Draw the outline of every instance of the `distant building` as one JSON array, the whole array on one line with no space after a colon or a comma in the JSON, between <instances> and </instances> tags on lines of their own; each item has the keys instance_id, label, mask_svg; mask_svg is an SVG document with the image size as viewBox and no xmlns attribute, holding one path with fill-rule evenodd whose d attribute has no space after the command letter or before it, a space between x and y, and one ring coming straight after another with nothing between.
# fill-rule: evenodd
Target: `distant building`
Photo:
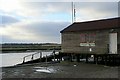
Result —
<instances>
[{"instance_id":1,"label":"distant building","mask_svg":"<svg viewBox=\"0 0 120 80\"><path fill-rule=\"evenodd\" d=\"M115 18L107 19L91 21L83 22L76 22L72 24L66 28L61 31L62 45L62 53L70 53L87 54L116 54L120 53L120 24L119 26L120 21L120 17Z\"/></svg>"}]
</instances>

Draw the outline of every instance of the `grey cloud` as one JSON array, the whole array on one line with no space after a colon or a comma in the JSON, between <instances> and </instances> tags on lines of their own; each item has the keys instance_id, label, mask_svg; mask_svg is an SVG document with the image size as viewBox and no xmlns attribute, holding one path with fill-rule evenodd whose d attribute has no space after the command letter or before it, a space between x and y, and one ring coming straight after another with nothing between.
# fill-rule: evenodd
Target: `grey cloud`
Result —
<instances>
[{"instance_id":1,"label":"grey cloud","mask_svg":"<svg viewBox=\"0 0 120 80\"><path fill-rule=\"evenodd\" d=\"M27 2L23 5L26 7L37 10L39 12L43 11L44 12L49 12L48 8L49 9L50 8L56 10L52 12L66 12L67 11L68 12L70 10L71 6L71 2Z\"/></svg>"},{"instance_id":2,"label":"grey cloud","mask_svg":"<svg viewBox=\"0 0 120 80\"><path fill-rule=\"evenodd\" d=\"M118 2L120 0L26 0L26 2Z\"/></svg>"},{"instance_id":3,"label":"grey cloud","mask_svg":"<svg viewBox=\"0 0 120 80\"><path fill-rule=\"evenodd\" d=\"M39 38L37 40L33 40L33 41L29 39L28 40L24 40L24 38L22 41L18 39L13 39L9 36L3 36L3 42L53 42L51 41L56 42L60 42L60 31L64 28L66 27L71 23L67 22L54 22L50 21L52 22L36 22L27 24L23 24L22 26L17 25L14 27L19 27L21 29L22 27L23 31L29 32L28 33L27 35L29 36L29 33L33 33ZM71 13L71 2L52 2L54 3L48 2L43 2L45 3L39 2L27 2L29 3L25 3L24 6L30 8L31 12L33 10L37 11L38 14L41 13L47 15L50 13L60 13L58 12L67 13ZM83 9L87 10L91 9L95 10L96 13L92 14L91 12L89 15L82 16L83 18L84 16L87 20L89 16L92 15L96 14L97 12L101 14L104 14L102 13L109 15L109 17L112 17L117 15L118 13L118 3L114 2L100 2L102 3L96 2L78 2L74 3L76 4L76 10L77 10L76 12L82 9ZM15 18L8 18L10 19L5 19L10 21L12 21L8 23L13 23L18 21L20 21ZM54 9L50 11L47 9L50 8L51 6L51 9ZM41 15L38 15L39 16L41 17ZM34 13L33 16L34 18ZM86 11L88 12L90 11ZM105 17L104 15L103 17ZM23 34L22 36L24 36Z\"/></svg>"},{"instance_id":4,"label":"grey cloud","mask_svg":"<svg viewBox=\"0 0 120 80\"><path fill-rule=\"evenodd\" d=\"M0 42L5 43L32 43L34 41L27 40L23 40L25 39L21 40L17 39L18 40L14 39L13 39L9 36L4 36L6 35L2 36L2 40Z\"/></svg>"},{"instance_id":5,"label":"grey cloud","mask_svg":"<svg viewBox=\"0 0 120 80\"><path fill-rule=\"evenodd\" d=\"M45 15L48 15L50 13L61 13L59 12L63 13L67 13L71 14L71 2L28 2L27 4L26 2L26 7L31 8L31 10L34 9L39 13L41 13ZM78 11L79 13L79 11L85 9L83 10L88 10L89 13L89 9L92 9L97 12L102 14L105 13L103 14L108 14L107 18L108 16L110 17L119 15L118 14L118 2L75 2L76 10L76 16ZM52 10L53 11L49 11L50 7ZM90 15L85 15L88 16ZM104 15L103 17L105 17Z\"/></svg>"},{"instance_id":6,"label":"grey cloud","mask_svg":"<svg viewBox=\"0 0 120 80\"><path fill-rule=\"evenodd\" d=\"M39 22L34 22L36 23L29 24L25 26L24 27L24 28L29 30L30 33L36 33L34 34L39 35L45 36L48 37L46 36L53 37L58 37L60 35L60 31L68 25L71 23L67 22L41 22L43 23Z\"/></svg>"},{"instance_id":7,"label":"grey cloud","mask_svg":"<svg viewBox=\"0 0 120 80\"><path fill-rule=\"evenodd\" d=\"M12 39L8 36L4 36L6 35L2 36L2 38L1 42L3 43L6 42L4 43L12 42L16 42L16 40Z\"/></svg>"},{"instance_id":8,"label":"grey cloud","mask_svg":"<svg viewBox=\"0 0 120 80\"><path fill-rule=\"evenodd\" d=\"M9 24L19 22L19 20L11 16L1 15L0 16L1 19L0 20L1 24Z\"/></svg>"},{"instance_id":9,"label":"grey cloud","mask_svg":"<svg viewBox=\"0 0 120 80\"><path fill-rule=\"evenodd\" d=\"M16 25L15 27L18 27L22 29L19 29L24 31L19 31L23 33L27 32L28 33L27 37L28 36L30 35L28 34L34 34L33 39L29 39L28 37L28 39L24 39L24 35L20 35L18 36L23 36L23 40L20 39L20 41L17 37L17 39L14 38L13 40L13 38L9 36L3 35L3 42L41 42L39 43L46 42L55 42L60 43L60 31L71 23L68 22L33 22L35 23L26 24L21 26L17 25L19 26ZM34 37L37 37L35 40Z\"/></svg>"},{"instance_id":10,"label":"grey cloud","mask_svg":"<svg viewBox=\"0 0 120 80\"><path fill-rule=\"evenodd\" d=\"M43 10L41 9L45 10L50 7L51 7L57 11L59 12L60 11L64 12L65 11L66 12L67 11L71 12L71 4L73 3L69 2L28 2L24 5L26 5L26 7L36 9L39 11ZM81 9L81 8L85 9L83 8L90 8L90 7L94 9L98 9L104 11L109 11L113 10L111 11L115 10L115 12L117 8L118 10L118 2L75 2L75 4L77 7L77 8Z\"/></svg>"},{"instance_id":11,"label":"grey cloud","mask_svg":"<svg viewBox=\"0 0 120 80\"><path fill-rule=\"evenodd\" d=\"M82 9L83 8L84 9L91 8L96 10L100 12L113 12L111 13L119 11L118 10L118 2L77 2L79 3L75 3L78 9Z\"/></svg>"}]
</instances>

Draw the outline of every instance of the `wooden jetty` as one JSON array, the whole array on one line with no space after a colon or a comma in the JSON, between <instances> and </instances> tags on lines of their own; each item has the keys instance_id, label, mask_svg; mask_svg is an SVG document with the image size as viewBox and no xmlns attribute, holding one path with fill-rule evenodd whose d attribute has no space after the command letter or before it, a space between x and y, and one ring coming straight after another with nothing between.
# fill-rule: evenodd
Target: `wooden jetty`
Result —
<instances>
[{"instance_id":1,"label":"wooden jetty","mask_svg":"<svg viewBox=\"0 0 120 80\"><path fill-rule=\"evenodd\" d=\"M70 54L60 52L57 54L56 55L54 51L52 54L52 55L42 57L42 52L39 52L37 53L25 56L24 58L23 56L23 63L17 65L29 64L38 63L47 62L51 62L52 63L64 61L77 62L83 62L93 64L97 64L111 66L120 66L120 54L108 54L110 55L106 54L78 54L68 53ZM38 59L34 59L34 55L36 55L37 54L41 55L40 56ZM27 57L31 57L31 60L27 61L25 60Z\"/></svg>"}]
</instances>

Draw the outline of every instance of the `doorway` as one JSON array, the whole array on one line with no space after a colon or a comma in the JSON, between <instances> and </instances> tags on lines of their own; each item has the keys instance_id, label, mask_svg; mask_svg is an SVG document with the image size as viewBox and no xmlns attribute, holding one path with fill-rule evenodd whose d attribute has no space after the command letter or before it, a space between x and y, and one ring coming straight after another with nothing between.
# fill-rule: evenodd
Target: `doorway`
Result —
<instances>
[{"instance_id":1,"label":"doorway","mask_svg":"<svg viewBox=\"0 0 120 80\"><path fill-rule=\"evenodd\" d=\"M117 54L117 33L110 33L109 36L109 54Z\"/></svg>"}]
</instances>

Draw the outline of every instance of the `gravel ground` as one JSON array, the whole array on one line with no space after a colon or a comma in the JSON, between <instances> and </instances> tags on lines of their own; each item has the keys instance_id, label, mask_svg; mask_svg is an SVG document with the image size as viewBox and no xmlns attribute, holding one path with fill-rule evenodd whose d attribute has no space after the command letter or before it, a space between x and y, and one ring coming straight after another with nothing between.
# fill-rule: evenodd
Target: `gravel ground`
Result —
<instances>
[{"instance_id":1,"label":"gravel ground","mask_svg":"<svg viewBox=\"0 0 120 80\"><path fill-rule=\"evenodd\" d=\"M92 64L88 64L80 62L81 63L73 62L62 62L60 63L42 63L32 64L19 66L13 67L2 68L2 77L5 78L118 78L118 67L112 67L101 65Z\"/></svg>"}]
</instances>

